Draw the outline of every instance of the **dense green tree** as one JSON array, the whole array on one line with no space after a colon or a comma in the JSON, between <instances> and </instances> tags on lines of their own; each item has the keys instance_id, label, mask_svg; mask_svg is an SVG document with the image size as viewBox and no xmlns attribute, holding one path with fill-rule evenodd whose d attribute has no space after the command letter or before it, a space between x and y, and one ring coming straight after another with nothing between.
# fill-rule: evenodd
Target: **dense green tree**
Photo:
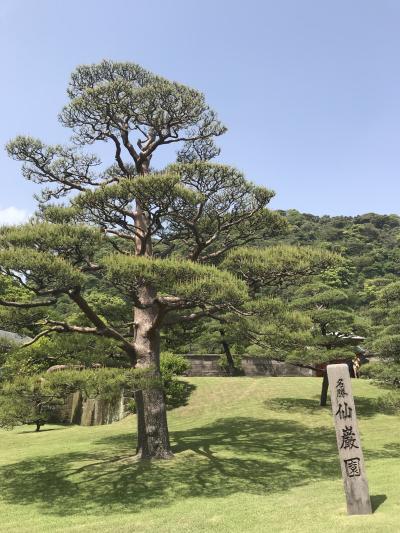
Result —
<instances>
[{"instance_id":1,"label":"dense green tree","mask_svg":"<svg viewBox=\"0 0 400 533\"><path fill-rule=\"evenodd\" d=\"M303 366L309 366L307 359L307 349L314 339L312 333L313 322L307 314L301 310L291 308L289 296L293 293L293 289L322 273L340 267L342 260L337 256L317 247L311 248L283 245L276 245L263 249L243 247L231 251L220 266L236 275L247 284L249 299L242 306L239 313L230 311L211 315L213 320L204 321L201 327L197 326L189 328L184 323L179 324L179 331L174 330L168 339L183 351L192 351L192 346L198 349L206 346L210 350L222 351L225 355L229 372L235 374L234 355L246 353L266 355L273 359ZM183 343L179 346L179 334ZM199 338L193 340L193 334Z\"/></svg>"},{"instance_id":2,"label":"dense green tree","mask_svg":"<svg viewBox=\"0 0 400 533\"><path fill-rule=\"evenodd\" d=\"M377 278L367 287L368 291L369 304L366 311L373 324L371 335L368 343L368 347L373 354L379 358L379 360L370 364L365 368L363 373L367 376L389 385L398 388L400 384L400 282L394 281L389 277Z\"/></svg>"},{"instance_id":3,"label":"dense green tree","mask_svg":"<svg viewBox=\"0 0 400 533\"><path fill-rule=\"evenodd\" d=\"M357 314L352 307L352 293L344 287L338 287L337 275L324 276L331 281L332 286L318 279L311 283L306 284L296 290L291 303L292 307L307 313L313 324L313 330L312 340L304 353L304 357L311 363L325 364L337 360L347 360L350 365L355 356L358 346L364 341L369 329L369 324L367 320ZM324 377L322 387L320 405L326 405L328 388L328 383L326 370L324 370Z\"/></svg>"},{"instance_id":4,"label":"dense green tree","mask_svg":"<svg viewBox=\"0 0 400 533\"><path fill-rule=\"evenodd\" d=\"M310 248L284 245L276 245L260 250L253 248L233 250L224 261L224 267L233 272L246 282L249 288L250 300L245 306L246 310L236 322L237 338L247 339L250 344L259 347L265 353L277 360L291 360L299 364L303 364L304 352L310 341L312 323L307 315L298 309L291 308L289 299L294 287L304 284L308 280L341 263L340 257L317 247Z\"/></svg>"},{"instance_id":5,"label":"dense green tree","mask_svg":"<svg viewBox=\"0 0 400 533\"><path fill-rule=\"evenodd\" d=\"M11 157L23 163L23 177L42 186L36 219L21 228L4 228L0 235L0 273L8 285L0 303L7 313L20 313L19 328L28 328L33 337L32 344L54 341L53 334L85 336L89 345L117 347L133 367L151 368L159 384L161 333L171 328L187 328L199 320L214 321L211 337L218 335L221 346L233 344L262 346L275 355L303 365L313 322L307 306L290 306L291 293L286 288L335 266L334 279L325 280L333 291L334 283L353 283L351 274L329 250L343 252L355 260L356 277L360 282L360 251L367 240L385 231L392 237L400 225L396 217L367 216L358 220L355 230L346 216L333 220L290 212L280 215L267 209L274 192L248 182L239 170L209 161L220 152L213 141L226 130L198 91L155 75L135 64L104 61L98 65L80 66L72 75L68 90L69 102L60 114L61 124L73 130L73 146L48 145L30 137L18 137L6 147ZM136 392L139 457L171 457L164 394L159 386ZM164 145L180 144L177 161L158 172L150 166L152 155ZM84 148L104 141L112 147L114 163L109 166ZM286 239L287 244L323 244L305 252L296 246L270 246L287 226L285 216L294 231ZM73 357L66 343L59 343L57 350ZM388 257L385 273L394 271L395 260Z\"/></svg>"}]
</instances>

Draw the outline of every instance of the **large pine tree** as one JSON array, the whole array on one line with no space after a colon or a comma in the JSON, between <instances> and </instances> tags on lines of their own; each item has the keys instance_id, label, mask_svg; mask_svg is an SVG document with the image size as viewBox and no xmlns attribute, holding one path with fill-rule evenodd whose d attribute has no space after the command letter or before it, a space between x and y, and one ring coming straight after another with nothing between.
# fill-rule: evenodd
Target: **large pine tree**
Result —
<instances>
[{"instance_id":1,"label":"large pine tree","mask_svg":"<svg viewBox=\"0 0 400 533\"><path fill-rule=\"evenodd\" d=\"M284 223L281 217L266 208L274 193L248 182L241 172L231 167L209 162L218 152L213 139L226 131L198 91L155 75L135 64L104 61L99 64L79 67L73 72L68 90L70 100L61 113L60 122L73 130L72 146L49 145L29 137L18 137L7 146L10 156L23 163L23 176L43 186L39 198L39 211L35 221L23 227L2 229L0 240L0 268L2 273L15 279L24 293L16 302L1 298L0 305L25 309L48 307L66 298L76 305L79 313L73 322L54 320L49 314L37 322L40 329L34 340L56 333L103 336L114 340L124 350L133 366L152 369L155 377L159 377L160 329L176 323L229 313L249 313L249 293L247 281L235 276L234 257L227 263L223 262L230 250L274 236L282 230ZM138 431L137 454L142 458L167 458L171 456L163 389L155 386L136 392ZM103 315L90 298L90 288L100 282L131 305L132 315L123 321ZM149 164L154 153L164 145L180 143L177 161L161 171L154 171ZM86 147L101 142L112 144L115 162L108 167L95 155L85 152ZM329 253L317 252L323 264L336 261Z\"/></svg>"}]
</instances>

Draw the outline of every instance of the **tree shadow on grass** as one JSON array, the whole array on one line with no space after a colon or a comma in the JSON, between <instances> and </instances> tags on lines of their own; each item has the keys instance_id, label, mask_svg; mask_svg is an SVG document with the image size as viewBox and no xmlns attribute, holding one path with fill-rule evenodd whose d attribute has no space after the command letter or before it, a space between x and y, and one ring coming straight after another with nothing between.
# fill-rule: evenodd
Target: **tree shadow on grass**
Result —
<instances>
[{"instance_id":1,"label":"tree shadow on grass","mask_svg":"<svg viewBox=\"0 0 400 533\"><path fill-rule=\"evenodd\" d=\"M297 412L302 414L317 415L326 412L331 413L331 405L330 400L328 397L327 405L322 407L319 404L319 396L310 399L293 397L281 398L275 398L264 402L264 405L269 409L288 412ZM357 415L361 418L370 418L378 414L382 414L382 408L375 399L358 396L354 398Z\"/></svg>"},{"instance_id":2,"label":"tree shadow on grass","mask_svg":"<svg viewBox=\"0 0 400 533\"><path fill-rule=\"evenodd\" d=\"M64 430L69 428L66 425L65 427L49 428L41 429L43 428L41 428L39 433L43 433L46 432ZM36 434L38 433L35 428L30 430L28 430L20 431L19 434L32 434L32 433Z\"/></svg>"},{"instance_id":3,"label":"tree shadow on grass","mask_svg":"<svg viewBox=\"0 0 400 533\"><path fill-rule=\"evenodd\" d=\"M133 446L133 434L128 434L109 437L97 442L100 450L90 453L74 452L27 460L0 468L1 497L14 504L39 504L43 511L60 515L68 515L85 511L108 512L119 511L123 508L133 511L172 503L175 499L199 496L210 497L221 497L239 492L258 494L281 491L324 477L338 476L339 468L335 455L335 442L330 431L323 428L310 429L290 420L269 420L246 418L220 419L209 426L173 433L172 438L177 456L174 461L137 463L130 460ZM313 451L318 450L318 458L316 462Z\"/></svg>"},{"instance_id":4,"label":"tree shadow on grass","mask_svg":"<svg viewBox=\"0 0 400 533\"><path fill-rule=\"evenodd\" d=\"M379 459L400 459L400 444L396 442L390 443L386 445L381 449L379 451L367 450L364 451L364 455L366 460Z\"/></svg>"},{"instance_id":5,"label":"tree shadow on grass","mask_svg":"<svg viewBox=\"0 0 400 533\"><path fill-rule=\"evenodd\" d=\"M132 460L133 437L131 433L104 438L96 442L92 452L74 452L26 460L0 468L0 496L8 503L24 505L37 505L41 512L62 516L86 513L106 514L126 511L133 512L171 504L175 501L193 497L222 497L244 492L259 495L284 491L321 479L340 478L340 472L335 439L331 430L323 427L311 428L291 420L267 420L241 417L221 419L207 426L172 433L176 460L156 462L136 462Z\"/></svg>"}]
</instances>

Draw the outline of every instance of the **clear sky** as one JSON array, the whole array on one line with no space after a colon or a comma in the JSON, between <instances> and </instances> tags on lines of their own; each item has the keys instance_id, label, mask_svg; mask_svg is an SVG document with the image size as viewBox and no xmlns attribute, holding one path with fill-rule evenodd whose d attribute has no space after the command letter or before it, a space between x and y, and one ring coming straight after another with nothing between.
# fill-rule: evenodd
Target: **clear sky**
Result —
<instances>
[{"instance_id":1,"label":"clear sky","mask_svg":"<svg viewBox=\"0 0 400 533\"><path fill-rule=\"evenodd\" d=\"M219 141L223 149L220 159L243 170L249 179L274 189L277 194L270 207L282 209L292 208L317 214L400 213L400 0L394 0L4 0L0 0L0 34L1 76L0 91L0 145L17 134L30 134L50 143L67 141L69 132L57 123L57 114L66 100L65 90L70 73L77 64L96 62L104 58L136 62L157 73L202 90L229 130ZM18 220L34 210L33 193L39 189L21 178L18 163L9 160L2 149L0 155L0 222ZM165 153L156 162L161 165L168 160Z\"/></svg>"}]
</instances>

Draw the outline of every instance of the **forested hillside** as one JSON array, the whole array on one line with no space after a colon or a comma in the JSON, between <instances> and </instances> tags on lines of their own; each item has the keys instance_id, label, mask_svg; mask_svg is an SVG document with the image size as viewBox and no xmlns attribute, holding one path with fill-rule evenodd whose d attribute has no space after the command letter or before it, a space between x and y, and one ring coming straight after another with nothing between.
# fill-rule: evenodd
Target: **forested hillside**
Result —
<instances>
[{"instance_id":1,"label":"forested hillside","mask_svg":"<svg viewBox=\"0 0 400 533\"><path fill-rule=\"evenodd\" d=\"M400 251L399 247L400 237L400 217L396 215L382 215L371 213L351 217L347 216L319 216L301 213L295 210L289 210L280 212L288 220L290 227L288 235L282 240L291 244L314 245L322 245L340 253L351 261L354 273L351 283L357 285L362 288L364 281L383 276L397 276L400 272Z\"/></svg>"},{"instance_id":2,"label":"forested hillside","mask_svg":"<svg viewBox=\"0 0 400 533\"><path fill-rule=\"evenodd\" d=\"M288 234L279 241L297 245L320 246L339 253L345 258L345 264L320 276L325 286L338 291L336 297L324 300L323 295L329 293L323 289L315 279L309 290L314 288L314 320L319 313L333 319L332 310L342 308L342 321L333 322L339 331L345 332L354 339L359 335L365 337L356 345L382 358L382 363L369 365L363 369L365 374L397 387L399 383L400 338L400 283L398 279L400 271L400 217L394 214L384 215L369 213L353 217L345 216L319 216L301 213L295 210L280 211L290 224ZM356 342L349 339L347 351L355 350ZM307 287L302 287L298 292L307 292ZM337 347L333 346L334 354L338 353ZM346 321L345 314L347 310L348 316Z\"/></svg>"}]
</instances>

